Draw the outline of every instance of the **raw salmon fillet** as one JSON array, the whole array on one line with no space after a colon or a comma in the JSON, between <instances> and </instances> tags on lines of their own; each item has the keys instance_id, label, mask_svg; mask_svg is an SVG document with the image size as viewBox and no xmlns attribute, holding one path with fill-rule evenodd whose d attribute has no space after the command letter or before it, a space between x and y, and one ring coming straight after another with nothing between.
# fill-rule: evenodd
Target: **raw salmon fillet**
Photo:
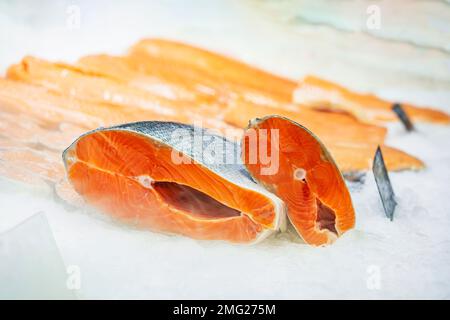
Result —
<instances>
[{"instance_id":1,"label":"raw salmon fillet","mask_svg":"<svg viewBox=\"0 0 450 320\"><path fill-rule=\"evenodd\" d=\"M299 84L294 96L294 101L315 108L346 112L353 115L361 120L373 123L377 123L385 121L395 121L399 119L392 110L393 102L386 101L370 94L363 94L354 92L340 85L314 76L306 76ZM405 111L413 121L426 122L441 124L450 124L450 116L444 112L430 108L419 107L406 103L400 103Z\"/></svg>"},{"instance_id":2,"label":"raw salmon fillet","mask_svg":"<svg viewBox=\"0 0 450 320\"><path fill-rule=\"evenodd\" d=\"M134 47L130 56L118 57L103 55L83 57L76 65L88 73L93 73L125 82L128 86L150 90L155 93L171 96L175 99L184 100L188 104L205 106L195 110L206 117L215 116L229 124L241 128L246 126L249 119L275 114L287 117L298 122L307 127L318 136L336 157L339 168L347 173L366 170L370 168L373 156L378 145L383 145L387 130L383 127L364 123L349 115L319 111L303 106L289 104L276 96L270 97L260 88L261 92L255 92L255 86L245 86L244 80L240 79L239 86L229 80L225 80L219 72L210 75L211 69L201 67L206 65L212 68L220 64L230 64L229 68L243 68L243 72L249 72L255 77L260 76L260 71L252 73L253 68L199 49L179 44L171 44L165 41L147 40ZM420 160L397 149L383 146L387 150L386 155L389 170L421 169L425 166ZM188 60L174 53L164 54L171 50L187 51L188 55L198 54L203 62L194 61L190 67ZM287 82L275 77L274 85ZM264 80L271 75L262 72ZM176 49L179 45L183 49ZM159 51L161 43L163 47Z\"/></svg>"},{"instance_id":3,"label":"raw salmon fillet","mask_svg":"<svg viewBox=\"0 0 450 320\"><path fill-rule=\"evenodd\" d=\"M167 120L186 123L200 121L207 127L223 130L228 137L235 137L241 135L241 130L251 118L276 114L288 117L310 128L327 145L338 160L339 167L345 171L357 171L369 169L373 155L378 145L383 145L387 128L363 123L349 115L315 111L306 107L290 105L274 98L252 101L248 100L249 90L256 89L244 87L241 80L237 89L220 79L204 83L204 79L213 77L197 71L195 81L191 78L193 71L183 79L181 74L176 80L167 76L161 78L159 74L153 71L164 69L159 64L149 65L152 58L145 59L141 54L140 58L125 58L106 56L90 56L80 60L77 66L51 63L44 60L27 57L19 64L9 67L8 78L27 82L44 87L54 94L82 101L90 106L82 110L89 110L92 115L99 114L107 126L121 122L107 120L111 118L123 119L122 123L144 119L157 120ZM390 170L418 169L424 166L419 159L392 148L386 156ZM224 92L229 95L224 99L223 94L206 97L186 85L196 82L203 87L213 88L213 92ZM173 99L166 98L168 90L174 94ZM110 110L104 111L103 104ZM192 96L186 95L189 89ZM172 65L167 71L174 69Z\"/></svg>"},{"instance_id":4,"label":"raw salmon fillet","mask_svg":"<svg viewBox=\"0 0 450 320\"><path fill-rule=\"evenodd\" d=\"M247 101L263 100L268 101L272 100L290 103L297 103L323 110L325 109L349 113L361 120L376 123L399 120L391 108L393 103L381 99L373 95L353 92L340 85L312 76L308 76L296 85L294 81L274 75L228 57L206 50L174 41L159 39L145 39L132 47L130 54L137 60L144 56L148 64L156 65L156 63L172 68L178 74L187 68L191 79L195 84L196 79L202 79L197 75L202 74L204 78L209 79L211 83L227 83L233 92L241 92ZM446 124L450 123L450 116L444 112L426 107L421 107L402 103L405 110L413 121L419 121ZM284 107L284 103L278 106Z\"/></svg>"},{"instance_id":5,"label":"raw salmon fillet","mask_svg":"<svg viewBox=\"0 0 450 320\"><path fill-rule=\"evenodd\" d=\"M343 178L333 159L324 146L308 129L288 119L277 116L271 116L260 119L256 119L251 122L243 138L243 154L244 162L251 175L266 188L273 192L287 204L287 213L290 221L304 241L313 245L324 245L332 243L345 232L354 227L355 215L350 195ZM278 154L279 164L278 169L267 172L267 164L263 157L267 154ZM269 149L261 153L261 146L267 146ZM274 143L265 141L271 141L276 138L278 142ZM256 136L257 143L251 143ZM255 151L257 147L259 151Z\"/></svg>"},{"instance_id":6,"label":"raw salmon fillet","mask_svg":"<svg viewBox=\"0 0 450 320\"><path fill-rule=\"evenodd\" d=\"M147 121L94 130L83 135L64 151L63 157L68 179L78 194L88 203L122 221L138 227L157 231L184 235L197 239L223 240L239 243L252 243L260 240L274 232L283 228L285 221L285 207L281 200L253 181L240 161L240 146L210 132L188 125L170 122ZM235 158L235 163L225 161L230 156Z\"/></svg>"},{"instance_id":7,"label":"raw salmon fillet","mask_svg":"<svg viewBox=\"0 0 450 320\"><path fill-rule=\"evenodd\" d=\"M79 60L79 65L87 72L93 72L109 77L119 79L131 87L142 88L160 88L161 94L171 90L177 100L206 105L213 117L219 114L223 120L238 127L245 127L249 119L259 116L268 115L276 113L300 119L317 134L321 136L327 136L323 139L330 139L355 142L356 138L365 143L372 141L378 144L383 141L386 135L386 129L378 126L364 124L353 118L346 115L331 113L325 113L298 106L288 105L283 106L283 102L273 100L270 104L266 101L246 101L240 92L233 91L232 87L227 90L230 96L225 98L220 95L208 99L195 90L191 91L192 95L188 97L183 93L174 91L173 88L180 88L186 84L192 84L191 78L172 80L158 78L158 74L153 70L163 68L155 63L155 67L144 72L139 67L140 60L103 55L101 56L89 56ZM345 125L346 130L342 130L339 136L335 134L336 129ZM220 90L216 87L212 88L210 83L202 85L209 88L213 91ZM150 59L143 59L142 64L148 64ZM207 76L199 73L199 81ZM197 111L202 113L208 117L207 111ZM166 87L167 91L161 90ZM214 85L219 86L219 82ZM224 98L227 103L223 103ZM326 127L323 122L327 123Z\"/></svg>"},{"instance_id":8,"label":"raw salmon fillet","mask_svg":"<svg viewBox=\"0 0 450 320\"><path fill-rule=\"evenodd\" d=\"M246 93L250 101L252 98L252 94L263 97L272 98L278 101L292 102L292 94L295 89L296 85L294 81L272 74L231 58L203 49L188 44L162 39L143 39L130 49L130 55L137 60L145 60L148 65L154 65L158 64L162 67L171 68L179 78L190 79L195 83L198 81L208 84L213 87L218 88L222 86L231 88L231 91Z\"/></svg>"},{"instance_id":9,"label":"raw salmon fillet","mask_svg":"<svg viewBox=\"0 0 450 320\"><path fill-rule=\"evenodd\" d=\"M90 104L109 104L111 111L120 110L130 113L140 119L173 121L187 123L198 121L204 122L204 126L232 131L236 128L223 122L217 116L216 111L203 108L202 104L197 104L179 99L170 99L164 96L140 87L129 85L124 81L88 70L84 68L61 63L53 63L32 57L25 57L19 64L13 65L6 71L9 79L44 87L51 92L66 97L78 99Z\"/></svg>"}]
</instances>

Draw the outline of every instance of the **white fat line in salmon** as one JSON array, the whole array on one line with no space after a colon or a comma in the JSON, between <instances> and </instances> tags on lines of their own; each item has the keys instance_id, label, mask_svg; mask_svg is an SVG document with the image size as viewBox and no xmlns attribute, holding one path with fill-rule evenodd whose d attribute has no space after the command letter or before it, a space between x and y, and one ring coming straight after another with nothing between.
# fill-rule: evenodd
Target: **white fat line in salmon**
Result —
<instances>
[{"instance_id":1,"label":"white fat line in salmon","mask_svg":"<svg viewBox=\"0 0 450 320\"><path fill-rule=\"evenodd\" d=\"M225 164L230 165L239 164L243 164L243 161L252 164L261 163L261 175L273 175L277 173L279 169L279 152L280 148L279 129L261 130L248 129L245 134L244 142L248 146L242 146L241 141L242 137L227 129L223 130L215 129L205 129L201 121L194 122L194 131L181 128L173 131L171 137L171 144L181 146L181 148L173 148L171 155L171 161L176 165L193 163L193 159L187 156L190 150L196 150L200 151L201 159L196 159L208 164ZM242 159L242 147L249 147L249 152L248 159ZM233 143L227 143L221 138L224 136Z\"/></svg>"}]
</instances>

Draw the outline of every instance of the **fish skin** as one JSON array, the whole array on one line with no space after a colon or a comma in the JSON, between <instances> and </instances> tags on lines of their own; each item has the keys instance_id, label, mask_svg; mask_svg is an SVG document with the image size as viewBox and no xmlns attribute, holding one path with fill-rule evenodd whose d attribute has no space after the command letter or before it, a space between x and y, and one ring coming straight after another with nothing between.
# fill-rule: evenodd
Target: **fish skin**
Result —
<instances>
[{"instance_id":1,"label":"fish skin","mask_svg":"<svg viewBox=\"0 0 450 320\"><path fill-rule=\"evenodd\" d=\"M397 115L399 119L402 123L407 131L413 131L414 129L414 127L408 115L404 110L401 104L397 103L395 103L392 107L392 109Z\"/></svg>"},{"instance_id":2,"label":"fish skin","mask_svg":"<svg viewBox=\"0 0 450 320\"><path fill-rule=\"evenodd\" d=\"M384 161L381 149L382 148L378 147L375 154L373 161L373 165L372 169L377 186L386 216L392 221L393 221L394 214L397 203L395 199L395 196Z\"/></svg>"},{"instance_id":3,"label":"fish skin","mask_svg":"<svg viewBox=\"0 0 450 320\"><path fill-rule=\"evenodd\" d=\"M257 242L265 238L274 232L280 230L284 230L286 222L284 203L277 197L255 182L250 176L244 166L241 162L226 164L214 162L205 162L202 150L213 147L218 144L222 144L226 145L226 150L234 150L240 156L240 145L230 141L225 138L207 130L202 128L197 128L193 126L174 122L152 121L142 121L105 128L101 128L85 133L77 139L63 152L62 156L67 174L73 164L73 160L68 160L76 146L84 137L101 132L128 132L142 136L159 144L180 152L193 160L195 164L203 167L227 181L229 183L248 190L258 193L264 197L273 205L275 217L272 225L262 231L254 241ZM213 138L209 141L202 141L202 144L187 144L182 141L174 142L170 137L178 130L182 130L191 136L198 133L204 134ZM258 223L254 218L253 222ZM223 152L222 156L226 156ZM248 214L243 212L244 215Z\"/></svg>"}]
</instances>

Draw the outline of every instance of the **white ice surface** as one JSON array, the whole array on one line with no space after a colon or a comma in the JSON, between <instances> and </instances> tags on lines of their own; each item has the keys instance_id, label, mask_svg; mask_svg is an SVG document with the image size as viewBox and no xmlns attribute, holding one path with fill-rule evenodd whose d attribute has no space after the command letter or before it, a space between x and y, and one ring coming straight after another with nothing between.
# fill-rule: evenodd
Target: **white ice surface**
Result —
<instances>
[{"instance_id":1,"label":"white ice surface","mask_svg":"<svg viewBox=\"0 0 450 320\"><path fill-rule=\"evenodd\" d=\"M356 228L346 234L330 247L314 248L279 237L254 246L239 246L215 242L206 242L130 229L111 222L107 217L89 213L85 210L69 210L54 200L52 193L28 188L0 179L0 233L9 229L37 212L45 213L66 266L78 265L81 272L81 288L75 292L79 298L450 298L450 164L450 128L419 124L417 132L408 134L398 125L390 125L388 143L419 157L426 162L428 168L420 172L393 173L390 177L399 202L393 223L385 218L373 178L369 172L364 185L350 185L357 216ZM391 41L382 41L372 35L345 33L327 28L304 25L287 26L260 16L258 9L235 2L187 1L171 1L147 3L130 1L114 7L105 1L63 1L56 5L51 1L34 2L19 4L0 2L0 68L4 69L27 54L53 59L72 61L82 55L101 52L121 53L132 43L145 36L163 36L191 42L224 52L278 73L295 78L310 72L342 82L359 90L372 90L386 97L437 106L450 112L450 58L447 52ZM77 4L81 13L81 29L69 30L66 24L67 6ZM439 46L439 33L433 31L433 47L445 47L445 43ZM444 9L440 5L427 11L431 17Z\"/></svg>"},{"instance_id":2,"label":"white ice surface","mask_svg":"<svg viewBox=\"0 0 450 320\"><path fill-rule=\"evenodd\" d=\"M40 212L32 216L8 231L0 234L0 289L0 299L75 299L75 293L71 290L76 284L73 278L67 279L67 272L54 239L53 235L44 213Z\"/></svg>"}]
</instances>

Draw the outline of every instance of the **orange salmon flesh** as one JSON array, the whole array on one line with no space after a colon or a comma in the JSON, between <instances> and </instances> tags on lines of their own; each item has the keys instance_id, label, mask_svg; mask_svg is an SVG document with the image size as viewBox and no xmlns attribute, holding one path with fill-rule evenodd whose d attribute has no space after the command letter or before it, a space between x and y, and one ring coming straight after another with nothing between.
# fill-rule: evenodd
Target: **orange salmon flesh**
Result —
<instances>
[{"instance_id":1,"label":"orange salmon flesh","mask_svg":"<svg viewBox=\"0 0 450 320\"><path fill-rule=\"evenodd\" d=\"M163 232L185 235L197 239L222 240L239 243L252 243L260 240L281 227L283 203L268 192L262 192L251 185L247 187L231 182L202 164L197 162L176 164L171 160L172 148L152 137L132 130L109 129L93 131L76 140L64 153L63 158L66 166L67 176L77 193L93 206L109 214L123 222L142 228Z\"/></svg>"},{"instance_id":2,"label":"orange salmon flesh","mask_svg":"<svg viewBox=\"0 0 450 320\"><path fill-rule=\"evenodd\" d=\"M243 139L243 153L244 163L252 176L269 190L273 192L284 201L287 207L287 213L290 221L304 241L313 245L323 245L332 243L345 232L354 227L355 215L350 195L343 178L334 161L324 146L309 130L290 120L277 116L270 116L262 119L257 119L251 122ZM267 152L271 154L279 153L279 166L278 171L266 174L261 170L265 165L261 158L252 161L251 154L255 152L252 147L248 133L256 131L258 139L261 139L262 133L267 134L267 140L273 139L273 130L278 130L279 143L274 144L268 143L263 145L276 146Z\"/></svg>"},{"instance_id":3,"label":"orange salmon flesh","mask_svg":"<svg viewBox=\"0 0 450 320\"><path fill-rule=\"evenodd\" d=\"M315 109L343 112L348 113L363 121L374 123L380 123L388 121L398 121L398 118L392 110L393 103L382 99L374 95L354 92L338 84L313 76L308 76L301 80L294 94L294 101L305 105ZM422 122L426 122L446 125L450 124L450 116L445 112L427 107L420 107L412 105L408 103L401 103L405 111L413 121Z\"/></svg>"}]
</instances>

